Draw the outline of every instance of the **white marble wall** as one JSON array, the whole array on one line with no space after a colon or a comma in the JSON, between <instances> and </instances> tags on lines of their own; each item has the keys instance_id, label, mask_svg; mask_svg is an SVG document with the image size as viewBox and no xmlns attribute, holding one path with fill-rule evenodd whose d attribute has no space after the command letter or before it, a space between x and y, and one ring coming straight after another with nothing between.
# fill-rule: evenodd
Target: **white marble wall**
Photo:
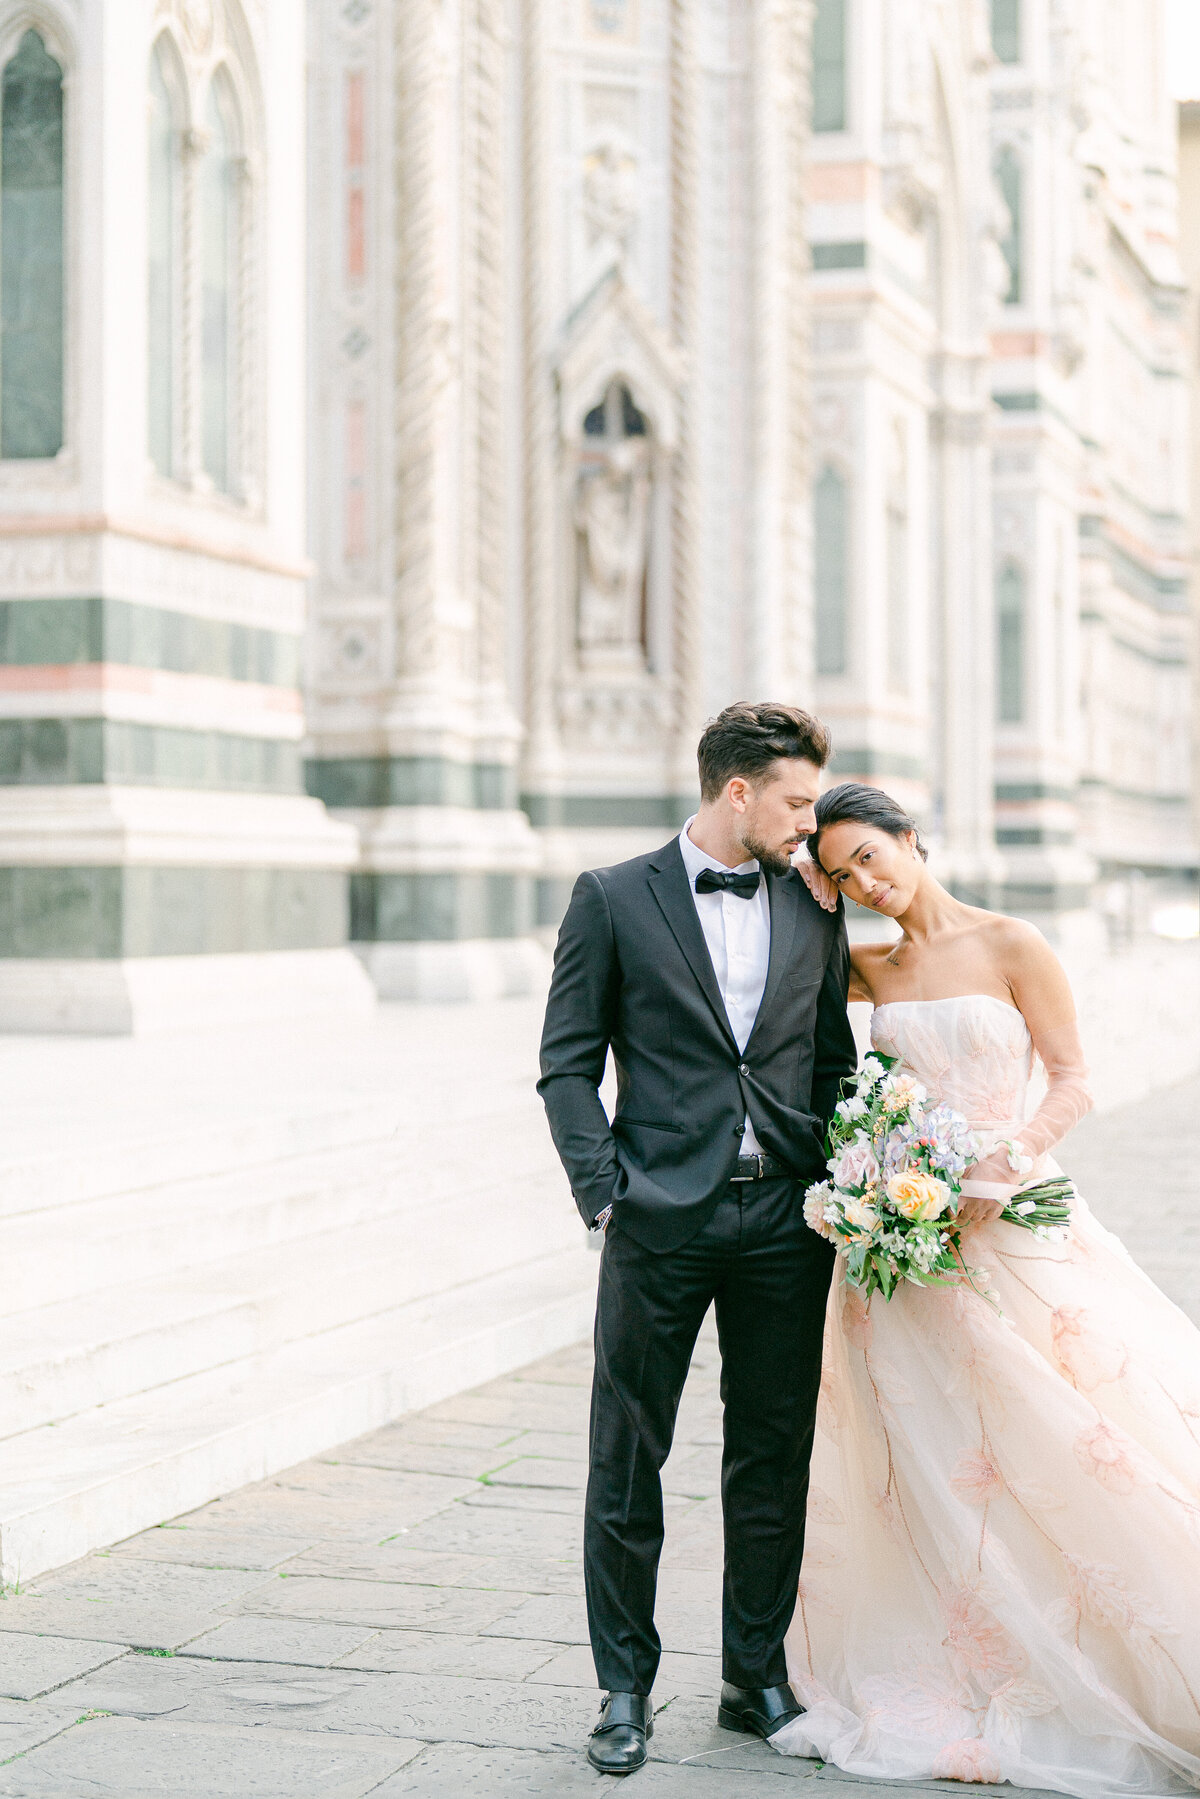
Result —
<instances>
[{"instance_id":1,"label":"white marble wall","mask_svg":"<svg viewBox=\"0 0 1200 1799\"><path fill-rule=\"evenodd\" d=\"M304 21L290 0L133 0L123 4L0 3L0 54L5 62L31 29L64 72L63 280L66 362L62 449L54 456L10 456L0 462L0 601L6 632L0 655L0 1028L130 1029L167 958L194 962L200 982L175 981L176 1022L194 1015L188 993L258 995L268 1012L276 985L263 958L278 950L310 951L312 1004L355 1007L370 1000L362 974L345 950L345 874L357 851L353 834L305 795L300 747L305 724L299 670L305 581ZM169 63L174 104L167 145L175 201L171 237L171 466L152 465L148 426L149 74L156 43ZM226 481L213 475L211 341L225 331ZM204 206L215 180L229 208L224 324L215 311L214 243ZM227 96L228 160L214 171L210 100L218 85ZM299 1004L308 977L293 969L293 1000Z\"/></svg>"}]
</instances>

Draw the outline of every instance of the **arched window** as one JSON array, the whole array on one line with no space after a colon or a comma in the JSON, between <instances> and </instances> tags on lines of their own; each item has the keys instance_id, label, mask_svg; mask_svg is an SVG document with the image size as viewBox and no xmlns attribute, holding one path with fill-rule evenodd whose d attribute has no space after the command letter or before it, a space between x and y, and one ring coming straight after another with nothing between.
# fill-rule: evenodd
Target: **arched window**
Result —
<instances>
[{"instance_id":1,"label":"arched window","mask_svg":"<svg viewBox=\"0 0 1200 1799\"><path fill-rule=\"evenodd\" d=\"M219 77L210 84L205 119L206 142L199 179L199 236L201 283L201 466L216 488L225 494L236 491L239 473L236 454L238 314L239 174L233 100L226 84Z\"/></svg>"},{"instance_id":2,"label":"arched window","mask_svg":"<svg viewBox=\"0 0 1200 1799\"><path fill-rule=\"evenodd\" d=\"M996 578L997 672L997 719L1002 724L1022 723L1024 713L1025 575L1019 564L1010 560L1002 565Z\"/></svg>"},{"instance_id":3,"label":"arched window","mask_svg":"<svg viewBox=\"0 0 1200 1799\"><path fill-rule=\"evenodd\" d=\"M816 132L839 131L846 128L846 0L817 0L812 29L812 129Z\"/></svg>"},{"instance_id":4,"label":"arched window","mask_svg":"<svg viewBox=\"0 0 1200 1799\"><path fill-rule=\"evenodd\" d=\"M178 350L180 335L180 279L181 128L176 109L174 73L166 63L164 46L159 45L151 59L149 93L148 196L148 454L157 472L168 477L177 473L177 399L179 379Z\"/></svg>"},{"instance_id":5,"label":"arched window","mask_svg":"<svg viewBox=\"0 0 1200 1799\"><path fill-rule=\"evenodd\" d=\"M1021 0L991 0L991 35L993 51L999 61L1008 65L1020 62L1020 14Z\"/></svg>"},{"instance_id":6,"label":"arched window","mask_svg":"<svg viewBox=\"0 0 1200 1799\"><path fill-rule=\"evenodd\" d=\"M848 558L849 508L847 482L840 472L828 464L822 468L813 487L816 672L822 675L845 674L847 666Z\"/></svg>"},{"instance_id":7,"label":"arched window","mask_svg":"<svg viewBox=\"0 0 1200 1799\"><path fill-rule=\"evenodd\" d=\"M893 433L891 463L888 473L886 530L887 582L887 666L888 684L892 691L902 695L908 691L911 655L909 605L908 458L904 426L897 420Z\"/></svg>"},{"instance_id":8,"label":"arched window","mask_svg":"<svg viewBox=\"0 0 1200 1799\"><path fill-rule=\"evenodd\" d=\"M1022 200L1023 176L1020 161L1014 149L1006 144L997 151L993 166L994 180L1007 210L1008 228L1000 247L1009 271L1009 285L1004 297L1004 305L1016 305L1022 302L1023 277L1021 248L1022 230Z\"/></svg>"},{"instance_id":9,"label":"arched window","mask_svg":"<svg viewBox=\"0 0 1200 1799\"><path fill-rule=\"evenodd\" d=\"M41 458L56 456L64 441L63 71L37 32L26 30L0 81L0 457Z\"/></svg>"}]
</instances>

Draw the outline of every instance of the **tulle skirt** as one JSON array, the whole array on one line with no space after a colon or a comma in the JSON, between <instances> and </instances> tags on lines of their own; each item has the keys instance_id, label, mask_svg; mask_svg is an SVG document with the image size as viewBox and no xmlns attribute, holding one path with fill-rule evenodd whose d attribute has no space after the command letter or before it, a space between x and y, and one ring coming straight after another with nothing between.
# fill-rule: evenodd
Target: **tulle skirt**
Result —
<instances>
[{"instance_id":1,"label":"tulle skirt","mask_svg":"<svg viewBox=\"0 0 1200 1799\"><path fill-rule=\"evenodd\" d=\"M969 1233L966 1259L987 1269L1001 1312L969 1290L902 1289L889 1304L836 1283L831 1295L803 1577L788 1649L790 1678L808 1713L771 1740L781 1753L816 1756L860 1777L1004 1781L1096 1799L1191 1792L1200 1787L1200 1335L1077 1199L1069 1241L1056 1245L997 1221Z\"/></svg>"}]
</instances>

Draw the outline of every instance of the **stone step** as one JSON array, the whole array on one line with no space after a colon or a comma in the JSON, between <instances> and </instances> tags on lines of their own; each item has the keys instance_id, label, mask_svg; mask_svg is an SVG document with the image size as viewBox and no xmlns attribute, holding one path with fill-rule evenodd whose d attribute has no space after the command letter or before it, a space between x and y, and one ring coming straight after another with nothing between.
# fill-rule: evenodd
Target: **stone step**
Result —
<instances>
[{"instance_id":1,"label":"stone step","mask_svg":"<svg viewBox=\"0 0 1200 1799\"><path fill-rule=\"evenodd\" d=\"M529 1177L503 1196L503 1221L495 1217L498 1193L459 1193L427 1206L419 1186L405 1188L403 1205L386 1216L247 1251L223 1259L31 1310L7 1320L0 1332L0 1437L8 1437L309 1335L381 1312L579 1242L573 1210L556 1204L558 1176L549 1169Z\"/></svg>"},{"instance_id":2,"label":"stone step","mask_svg":"<svg viewBox=\"0 0 1200 1799\"><path fill-rule=\"evenodd\" d=\"M87 1115L73 1120L71 1140L48 1151L10 1154L0 1159L0 1220L196 1179L211 1178L292 1157L385 1138L396 1129L399 1109L394 1099L374 1096L355 1102L286 1109L263 1116L239 1116L222 1107L220 1128L189 1126L167 1130L128 1129L114 1141L105 1140Z\"/></svg>"},{"instance_id":3,"label":"stone step","mask_svg":"<svg viewBox=\"0 0 1200 1799\"><path fill-rule=\"evenodd\" d=\"M465 1080L441 1069L423 1070L419 1083L399 1070L394 1090L389 1090L384 1071L372 1071L373 1092L305 1095L267 1090L259 1067L250 1070L243 1091L229 1091L236 1077L219 1084L209 1069L205 1083L194 1094L176 1090L187 1074L171 1066L169 1050L164 1050L165 1074L177 1076L173 1091L151 1089L140 1065L129 1072L141 1086L128 1093L71 1095L71 1134L64 1140L49 1125L41 1141L27 1119L23 1141L0 1143L0 1220L200 1179L211 1179L296 1157L396 1139L426 1146L439 1118L454 1117L456 1126L497 1119L530 1102L533 1076ZM197 1124L207 1109L212 1123Z\"/></svg>"},{"instance_id":4,"label":"stone step","mask_svg":"<svg viewBox=\"0 0 1200 1799\"><path fill-rule=\"evenodd\" d=\"M16 1584L352 1438L412 1409L423 1407L582 1338L589 1330L598 1262L585 1243L330 1330L78 1414L59 1425L44 1425L6 1440L0 1515L0 1580Z\"/></svg>"},{"instance_id":5,"label":"stone step","mask_svg":"<svg viewBox=\"0 0 1200 1799\"><path fill-rule=\"evenodd\" d=\"M409 1132L234 1170L82 1201L54 1212L32 1212L0 1222L1 1320L117 1286L124 1287L336 1228L344 1229L418 1205L427 1209L463 1193L479 1193L481 1208L498 1189L496 1167L504 1165L506 1192L515 1170L520 1178L551 1177L556 1163L534 1098L494 1118L456 1122L456 1132L436 1149L422 1150ZM4 1329L0 1327L0 1363L6 1362Z\"/></svg>"}]
</instances>

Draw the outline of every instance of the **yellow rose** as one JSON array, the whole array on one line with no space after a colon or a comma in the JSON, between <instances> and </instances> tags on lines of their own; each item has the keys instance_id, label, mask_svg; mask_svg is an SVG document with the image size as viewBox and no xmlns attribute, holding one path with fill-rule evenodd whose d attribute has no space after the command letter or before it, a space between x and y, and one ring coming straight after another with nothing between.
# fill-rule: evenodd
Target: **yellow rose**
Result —
<instances>
[{"instance_id":1,"label":"yellow rose","mask_svg":"<svg viewBox=\"0 0 1200 1799\"><path fill-rule=\"evenodd\" d=\"M874 1205L870 1203L874 1196L873 1189L861 1198L849 1198L844 1205L844 1215L847 1221L862 1231L869 1233L874 1231L880 1223L880 1216Z\"/></svg>"},{"instance_id":2,"label":"yellow rose","mask_svg":"<svg viewBox=\"0 0 1200 1799\"><path fill-rule=\"evenodd\" d=\"M951 1190L945 1183L933 1176L917 1170L894 1174L886 1183L886 1193L898 1213L913 1222L927 1222L939 1218L949 1207L951 1200Z\"/></svg>"}]
</instances>

